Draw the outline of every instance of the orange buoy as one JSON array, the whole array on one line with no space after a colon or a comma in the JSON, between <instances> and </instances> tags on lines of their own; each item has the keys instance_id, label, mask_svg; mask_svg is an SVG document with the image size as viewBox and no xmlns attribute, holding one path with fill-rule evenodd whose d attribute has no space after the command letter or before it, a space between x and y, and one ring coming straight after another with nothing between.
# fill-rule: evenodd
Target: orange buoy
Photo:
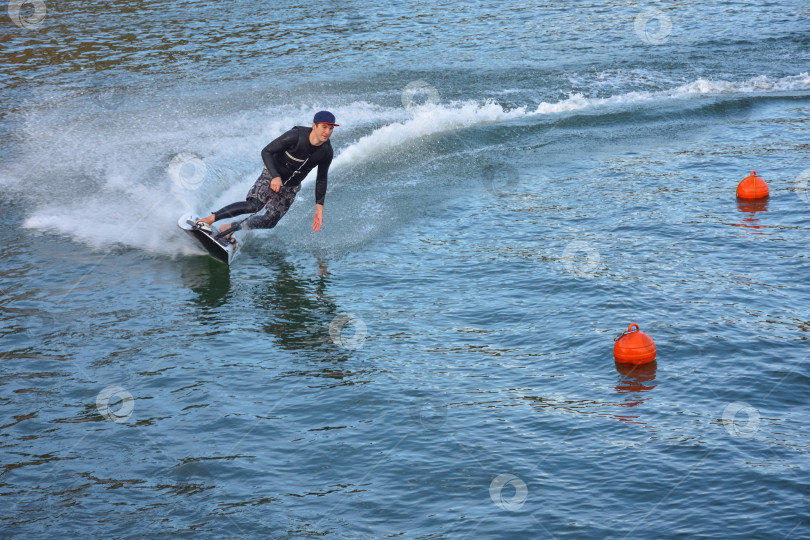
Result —
<instances>
[{"instance_id":1,"label":"orange buoy","mask_svg":"<svg viewBox=\"0 0 810 540\"><path fill-rule=\"evenodd\" d=\"M757 176L755 171L752 171L750 175L742 180L737 187L736 193L738 199L747 200L757 200L769 197L769 189L767 183L761 178Z\"/></svg>"},{"instance_id":2,"label":"orange buoy","mask_svg":"<svg viewBox=\"0 0 810 540\"><path fill-rule=\"evenodd\" d=\"M640 331L638 324L633 323L628 326L628 330L617 337L615 341L613 353L616 362L630 364L645 364L654 361L656 356L656 348L654 342L650 336Z\"/></svg>"}]
</instances>

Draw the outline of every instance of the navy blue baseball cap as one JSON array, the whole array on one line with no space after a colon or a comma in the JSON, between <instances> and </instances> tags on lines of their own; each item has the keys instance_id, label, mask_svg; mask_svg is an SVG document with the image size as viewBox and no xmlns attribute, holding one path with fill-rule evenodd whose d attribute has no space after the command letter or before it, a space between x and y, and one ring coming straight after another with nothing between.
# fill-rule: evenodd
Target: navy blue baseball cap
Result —
<instances>
[{"instance_id":1,"label":"navy blue baseball cap","mask_svg":"<svg viewBox=\"0 0 810 540\"><path fill-rule=\"evenodd\" d=\"M336 119L332 113L328 111L318 111L314 116L313 123L317 124L319 123L323 123L334 126L338 126L340 125L335 123Z\"/></svg>"}]
</instances>

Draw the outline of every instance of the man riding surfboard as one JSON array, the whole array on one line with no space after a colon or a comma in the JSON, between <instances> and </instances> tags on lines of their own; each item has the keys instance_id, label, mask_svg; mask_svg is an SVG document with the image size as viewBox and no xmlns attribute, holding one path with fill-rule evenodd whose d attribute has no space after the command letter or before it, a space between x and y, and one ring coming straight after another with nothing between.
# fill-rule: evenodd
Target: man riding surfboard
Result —
<instances>
[{"instance_id":1,"label":"man riding surfboard","mask_svg":"<svg viewBox=\"0 0 810 540\"><path fill-rule=\"evenodd\" d=\"M311 127L296 126L269 143L261 152L264 168L261 174L249 191L245 200L228 205L204 218L197 220L196 227L210 234L212 225L220 220L246 214L255 214L265 207L266 211L263 215L255 215L235 225L229 223L223 224L217 238L225 236L233 243L232 232L241 228L256 229L268 229L274 227L289 209L301 187L301 182L313 168L318 167L315 189L316 206L312 228L316 232L321 228L323 221L323 208L327 185L328 170L333 157L333 150L329 140L336 125L334 115L328 111L319 111L314 116Z\"/></svg>"}]
</instances>

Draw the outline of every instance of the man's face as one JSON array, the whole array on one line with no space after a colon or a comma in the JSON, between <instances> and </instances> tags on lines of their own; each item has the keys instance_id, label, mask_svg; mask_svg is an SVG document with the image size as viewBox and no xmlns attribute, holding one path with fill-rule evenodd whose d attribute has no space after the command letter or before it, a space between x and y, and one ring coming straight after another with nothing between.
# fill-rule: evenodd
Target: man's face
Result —
<instances>
[{"instance_id":1,"label":"man's face","mask_svg":"<svg viewBox=\"0 0 810 540\"><path fill-rule=\"evenodd\" d=\"M333 125L322 123L317 124L313 123L313 133L318 145L322 144L327 141L330 137L334 129Z\"/></svg>"}]
</instances>

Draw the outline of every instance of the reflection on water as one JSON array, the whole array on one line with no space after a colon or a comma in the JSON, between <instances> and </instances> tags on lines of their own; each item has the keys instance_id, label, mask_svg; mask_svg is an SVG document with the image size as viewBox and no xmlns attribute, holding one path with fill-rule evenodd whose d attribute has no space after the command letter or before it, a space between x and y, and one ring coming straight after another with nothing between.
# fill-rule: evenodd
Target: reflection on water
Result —
<instances>
[{"instance_id":1,"label":"reflection on water","mask_svg":"<svg viewBox=\"0 0 810 540\"><path fill-rule=\"evenodd\" d=\"M654 380L656 375L657 363L655 360L646 364L637 365L615 362L617 372L622 376L615 387L616 391L620 393L629 393L646 392L652 390L656 385L643 384ZM625 406L633 406L639 403L628 404Z\"/></svg>"},{"instance_id":2,"label":"reflection on water","mask_svg":"<svg viewBox=\"0 0 810 540\"><path fill-rule=\"evenodd\" d=\"M197 294L196 300L201 306L212 308L222 306L230 290L230 270L228 266L208 256L185 258L181 270L181 277L184 285Z\"/></svg>"},{"instance_id":3,"label":"reflection on water","mask_svg":"<svg viewBox=\"0 0 810 540\"><path fill-rule=\"evenodd\" d=\"M621 394L628 394L625 398L624 402L617 404L623 407L634 407L639 405L650 399L650 396L642 397L638 394L651 391L657 385L648 383L654 380L657 366L657 362L653 361L646 364L637 365L615 362L616 370L621 376L615 387L616 391ZM637 424L646 424L646 422L641 422L638 415L614 415L617 419L623 422Z\"/></svg>"},{"instance_id":4,"label":"reflection on water","mask_svg":"<svg viewBox=\"0 0 810 540\"><path fill-rule=\"evenodd\" d=\"M652 381L655 377L657 366L657 362L654 360L645 364L634 364L615 362L616 371L629 381L634 381L638 383ZM643 390L631 388L624 391L647 391L656 385L649 387L645 386Z\"/></svg>"},{"instance_id":5,"label":"reflection on water","mask_svg":"<svg viewBox=\"0 0 810 540\"><path fill-rule=\"evenodd\" d=\"M260 311L268 314L267 321L263 326L264 331L276 337L279 345L291 350L302 349L309 350L331 344L329 325L338 312L338 307L326 291L330 281L327 263L317 258L317 271L308 275L293 264L283 255L278 253L267 253L272 269L272 277L264 280L253 295Z\"/></svg>"},{"instance_id":6,"label":"reflection on water","mask_svg":"<svg viewBox=\"0 0 810 540\"><path fill-rule=\"evenodd\" d=\"M315 258L315 267L309 261L299 264L291 262L286 255L276 252L266 252L265 257L270 276L256 281L251 294L258 312L264 314L263 331L273 336L274 343L285 349L296 352L299 359L306 356L315 361L298 363L296 368L280 374L278 378L296 381L305 380L310 388L326 388L364 384L375 379L379 369L353 369L342 365L357 347L345 347L330 336L330 326L339 316L340 308L329 291L331 281L327 262L319 257Z\"/></svg>"},{"instance_id":7,"label":"reflection on water","mask_svg":"<svg viewBox=\"0 0 810 540\"><path fill-rule=\"evenodd\" d=\"M737 200L737 205L738 209L742 214L742 223L736 224L734 226L753 229L763 229L768 227L759 223L761 222L756 216L756 212L764 212L768 211L768 200L766 199L761 201L749 201ZM753 233L756 234L763 234L761 233Z\"/></svg>"}]
</instances>

